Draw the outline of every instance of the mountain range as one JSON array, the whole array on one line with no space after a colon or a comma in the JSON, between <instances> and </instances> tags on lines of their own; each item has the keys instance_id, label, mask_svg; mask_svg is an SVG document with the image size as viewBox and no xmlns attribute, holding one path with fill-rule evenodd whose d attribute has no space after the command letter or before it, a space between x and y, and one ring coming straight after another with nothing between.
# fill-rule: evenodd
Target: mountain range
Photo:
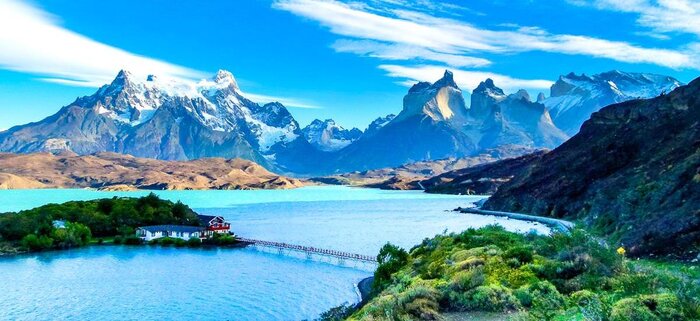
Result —
<instances>
[{"instance_id":1,"label":"mountain range","mask_svg":"<svg viewBox=\"0 0 700 321\"><path fill-rule=\"evenodd\" d=\"M670 77L654 75L612 72L591 76L563 75L552 87L552 95L548 98L541 96L534 102L524 90L507 95L489 78L472 91L470 105L467 104L450 71L434 83L420 82L411 87L403 101L401 113L378 118L363 132L356 128L344 129L331 119L314 121L303 129L283 105L276 102L261 105L246 98L231 73L222 70L210 79L197 82L149 76L145 79L138 79L127 71L121 71L112 82L62 108L55 114L37 122L14 127L0 133L0 151L18 153L71 151L82 156L105 151L165 160L189 160L207 157L238 158L248 159L276 172L303 175L329 174L400 166L407 163L455 157L476 156L487 150L516 146L528 148L554 148L567 140L579 117L587 117L609 100L621 101L638 97L649 97L679 86L680 82Z\"/></svg>"},{"instance_id":2,"label":"mountain range","mask_svg":"<svg viewBox=\"0 0 700 321\"><path fill-rule=\"evenodd\" d=\"M484 209L534 214L579 221L595 231L624 246L630 255L669 255L694 258L700 245L700 140L700 77L687 85L651 99L637 99L607 106L596 112L584 123L580 131L565 143L549 152L539 152L519 157L448 172L420 182L429 192L494 194L483 205Z\"/></svg>"}]
</instances>

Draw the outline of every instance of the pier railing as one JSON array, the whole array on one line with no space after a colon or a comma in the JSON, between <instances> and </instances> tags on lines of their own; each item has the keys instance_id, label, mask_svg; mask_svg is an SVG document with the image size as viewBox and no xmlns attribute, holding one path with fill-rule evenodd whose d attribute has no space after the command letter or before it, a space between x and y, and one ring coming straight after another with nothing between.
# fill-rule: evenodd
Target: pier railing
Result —
<instances>
[{"instance_id":1,"label":"pier railing","mask_svg":"<svg viewBox=\"0 0 700 321\"><path fill-rule=\"evenodd\" d=\"M268 241L238 237L237 240L257 245L281 249L285 249L302 252L309 254L314 254L333 257L344 260L353 260L362 262L377 263L376 257L368 255L358 254L347 252L313 247L300 245L291 244L280 242Z\"/></svg>"}]
</instances>

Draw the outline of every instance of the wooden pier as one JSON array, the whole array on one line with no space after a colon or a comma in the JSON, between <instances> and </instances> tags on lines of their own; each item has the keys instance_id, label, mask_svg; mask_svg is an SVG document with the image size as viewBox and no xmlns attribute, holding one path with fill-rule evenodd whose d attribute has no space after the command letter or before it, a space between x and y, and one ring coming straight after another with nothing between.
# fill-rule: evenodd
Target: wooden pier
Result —
<instances>
[{"instance_id":1,"label":"wooden pier","mask_svg":"<svg viewBox=\"0 0 700 321\"><path fill-rule=\"evenodd\" d=\"M238 237L237 240L255 245L276 248L282 250L290 250L302 252L308 255L314 255L312 254L337 258L341 260L350 260L371 263L377 263L376 257L372 256L352 253L334 250L317 248L308 246L297 245L280 242L268 241L245 238Z\"/></svg>"}]
</instances>

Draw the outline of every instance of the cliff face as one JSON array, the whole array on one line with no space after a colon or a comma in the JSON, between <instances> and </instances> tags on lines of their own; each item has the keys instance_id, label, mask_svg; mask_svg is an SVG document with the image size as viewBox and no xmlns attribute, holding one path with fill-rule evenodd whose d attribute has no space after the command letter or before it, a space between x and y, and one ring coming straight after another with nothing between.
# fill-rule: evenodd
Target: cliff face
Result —
<instances>
[{"instance_id":1,"label":"cliff face","mask_svg":"<svg viewBox=\"0 0 700 321\"><path fill-rule=\"evenodd\" d=\"M558 148L533 161L510 180L499 187L497 191L485 204L486 209L521 212L582 220L590 226L620 241L632 255L657 254L680 254L698 249L700 242L700 78L680 88L669 94L646 100L634 100L606 107L595 113L584 123L580 132Z\"/></svg>"}]
</instances>

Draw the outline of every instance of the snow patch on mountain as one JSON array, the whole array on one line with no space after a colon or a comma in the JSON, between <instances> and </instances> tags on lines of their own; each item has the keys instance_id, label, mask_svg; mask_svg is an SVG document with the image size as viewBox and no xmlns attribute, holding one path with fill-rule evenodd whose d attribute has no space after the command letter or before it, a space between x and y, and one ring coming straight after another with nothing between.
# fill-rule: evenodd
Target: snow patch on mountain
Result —
<instances>
[{"instance_id":1,"label":"snow patch on mountain","mask_svg":"<svg viewBox=\"0 0 700 321\"><path fill-rule=\"evenodd\" d=\"M307 141L317 148L324 151L336 151L348 146L362 136L362 131L356 128L346 129L339 125L332 119L327 119L323 121L316 119L302 129L302 131Z\"/></svg>"},{"instance_id":2,"label":"snow patch on mountain","mask_svg":"<svg viewBox=\"0 0 700 321\"><path fill-rule=\"evenodd\" d=\"M584 74L578 75L571 73L562 76L551 86L551 96L541 101L549 109L556 124L570 135L575 134L583 123L591 114L608 105L638 98L651 98L671 91L683 84L677 80L668 76L644 73L631 73L614 70L590 76Z\"/></svg>"}]
</instances>

